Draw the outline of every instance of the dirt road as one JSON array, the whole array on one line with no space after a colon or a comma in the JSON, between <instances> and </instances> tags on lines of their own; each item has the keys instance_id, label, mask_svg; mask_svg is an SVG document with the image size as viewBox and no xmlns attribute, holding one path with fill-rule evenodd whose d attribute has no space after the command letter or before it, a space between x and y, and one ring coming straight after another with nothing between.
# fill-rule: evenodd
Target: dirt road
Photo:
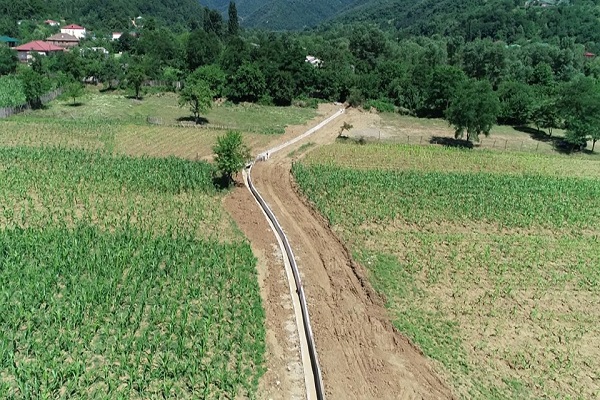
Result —
<instances>
[{"instance_id":1,"label":"dirt road","mask_svg":"<svg viewBox=\"0 0 600 400\"><path fill-rule=\"evenodd\" d=\"M348 251L329 228L325 220L313 210L296 190L290 171L292 159L287 155L309 141L319 145L333 142L344 120L356 127L369 123L376 115L350 110L347 114L308 138L272 156L269 161L256 164L252 173L255 185L277 216L294 249L308 299L309 308L328 399L452 399L452 393L434 371L431 363L401 334L393 327L381 299L370 286L364 268L353 261ZM298 398L302 396L302 381L295 367L299 361L289 323L292 313L285 300L288 295L281 264L275 251L275 239L258 207L244 188L238 188L226 200L226 207L249 239L258 258L267 318L268 332L267 371L261 389L265 398L280 399Z\"/></svg>"}]
</instances>

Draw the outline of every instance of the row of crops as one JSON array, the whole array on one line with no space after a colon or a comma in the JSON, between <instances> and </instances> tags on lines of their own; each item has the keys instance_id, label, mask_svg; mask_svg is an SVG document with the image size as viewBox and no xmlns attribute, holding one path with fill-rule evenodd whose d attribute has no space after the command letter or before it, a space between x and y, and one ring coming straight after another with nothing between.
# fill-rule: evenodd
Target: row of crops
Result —
<instances>
[{"instance_id":1,"label":"row of crops","mask_svg":"<svg viewBox=\"0 0 600 400\"><path fill-rule=\"evenodd\" d=\"M7 75L5 76L0 76L0 107L13 107L21 105L26 103L26 98L23 87L22 81L16 77L11 75Z\"/></svg>"},{"instance_id":2,"label":"row of crops","mask_svg":"<svg viewBox=\"0 0 600 400\"><path fill-rule=\"evenodd\" d=\"M212 184L212 165L201 162L191 162L173 158L161 159L133 158L74 150L15 147L0 149L0 358L0 398L227 398L254 397L263 366L264 342L264 314L259 293L254 257L249 246L221 208L221 197Z\"/></svg>"},{"instance_id":3,"label":"row of crops","mask_svg":"<svg viewBox=\"0 0 600 400\"><path fill-rule=\"evenodd\" d=\"M301 189L351 247L354 255L368 270L371 281L385 297L396 326L422 348L426 355L436 361L459 398L478 399L596 398L600 391L596 375L600 368L600 348L589 344L600 342L600 329L596 321L600 318L600 175L596 161L561 157L532 159L511 153L490 157L485 165L481 152L401 146L358 146L334 145L315 150L303 162L293 165L293 173ZM387 165L385 160L392 154L401 161ZM436 151L442 161L434 160Z\"/></svg>"}]
</instances>

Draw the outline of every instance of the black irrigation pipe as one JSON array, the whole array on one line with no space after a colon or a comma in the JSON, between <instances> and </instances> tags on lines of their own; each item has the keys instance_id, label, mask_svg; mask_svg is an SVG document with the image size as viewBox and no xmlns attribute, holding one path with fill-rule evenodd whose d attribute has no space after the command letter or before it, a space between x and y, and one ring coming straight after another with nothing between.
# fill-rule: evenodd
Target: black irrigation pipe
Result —
<instances>
[{"instance_id":1,"label":"black irrigation pipe","mask_svg":"<svg viewBox=\"0 0 600 400\"><path fill-rule=\"evenodd\" d=\"M248 168L247 177L248 187L255 198L272 223L279 237L284 245L285 251L291 266L298 294L303 320L304 331L307 339L307 343L316 392L317 400L324 400L324 391L321 371L318 359L308 311L308 308L304 291L296 262L291 247L287 238L275 216L253 184L251 178L252 163Z\"/></svg>"}]
</instances>

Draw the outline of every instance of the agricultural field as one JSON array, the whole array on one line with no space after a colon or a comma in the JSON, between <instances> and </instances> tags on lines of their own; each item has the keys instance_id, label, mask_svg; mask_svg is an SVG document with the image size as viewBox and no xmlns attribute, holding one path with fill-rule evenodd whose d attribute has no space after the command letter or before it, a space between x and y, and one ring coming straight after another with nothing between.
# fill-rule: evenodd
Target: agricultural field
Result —
<instances>
[{"instance_id":1,"label":"agricultural field","mask_svg":"<svg viewBox=\"0 0 600 400\"><path fill-rule=\"evenodd\" d=\"M368 126L349 130L346 134L349 138L358 139L363 138L367 141L372 142L418 145L437 144L454 144L454 129L443 119L418 118L410 116L405 116L395 113L379 113L379 118ZM564 131L558 129L554 130L551 137L544 131L539 132L533 127L514 127L503 125L496 125L492 129L488 138L481 134L479 142L475 143L475 147L488 150L517 151L530 152L544 154L557 154L555 144L561 141L564 135ZM591 148L592 143L588 142L588 148Z\"/></svg>"},{"instance_id":2,"label":"agricultural field","mask_svg":"<svg viewBox=\"0 0 600 400\"><path fill-rule=\"evenodd\" d=\"M600 163L588 158L491 151L472 151L429 146L367 145L362 146L338 143L313 151L292 169L301 189L330 222L333 228L348 244L356 259L365 266L376 289L383 294L396 326L416 343L428 356L436 361L459 397L467 399L590 399L600 397L600 327L597 322L600 318Z\"/></svg>"},{"instance_id":3,"label":"agricultural field","mask_svg":"<svg viewBox=\"0 0 600 400\"><path fill-rule=\"evenodd\" d=\"M249 245L221 207L222 196L212 185L213 168L209 163L170 158L134 158L80 150L17 147L0 149L0 309L0 398L137 398L142 399L175 398L229 398L254 397L262 370L265 340L264 319L253 256Z\"/></svg>"},{"instance_id":4,"label":"agricultural field","mask_svg":"<svg viewBox=\"0 0 600 400\"><path fill-rule=\"evenodd\" d=\"M54 101L45 109L28 112L0 121L0 146L32 146L76 148L90 150L102 150L114 153L138 156L143 155L163 157L171 155L189 159L207 159L212 153L212 147L217 137L229 129L241 130L247 144L251 149L264 149L279 134L283 133L286 126L304 123L317 115L316 110L296 107L283 108L254 105L217 105L206 114L207 124L198 127L186 120L189 116L188 108L179 108L175 94L168 94L148 96L142 101L130 99L122 95L87 92L80 106L71 106L70 100ZM159 124L148 124L148 117Z\"/></svg>"}]
</instances>

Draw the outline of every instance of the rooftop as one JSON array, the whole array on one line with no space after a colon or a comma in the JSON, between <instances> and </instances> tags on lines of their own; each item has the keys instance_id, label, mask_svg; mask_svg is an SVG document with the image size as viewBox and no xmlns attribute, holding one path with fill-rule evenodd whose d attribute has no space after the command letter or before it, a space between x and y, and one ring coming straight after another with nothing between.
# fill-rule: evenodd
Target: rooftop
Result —
<instances>
[{"instance_id":1,"label":"rooftop","mask_svg":"<svg viewBox=\"0 0 600 400\"><path fill-rule=\"evenodd\" d=\"M14 48L15 50L20 51L31 51L44 52L61 51L65 50L63 48L40 40L36 41L33 41Z\"/></svg>"}]
</instances>

